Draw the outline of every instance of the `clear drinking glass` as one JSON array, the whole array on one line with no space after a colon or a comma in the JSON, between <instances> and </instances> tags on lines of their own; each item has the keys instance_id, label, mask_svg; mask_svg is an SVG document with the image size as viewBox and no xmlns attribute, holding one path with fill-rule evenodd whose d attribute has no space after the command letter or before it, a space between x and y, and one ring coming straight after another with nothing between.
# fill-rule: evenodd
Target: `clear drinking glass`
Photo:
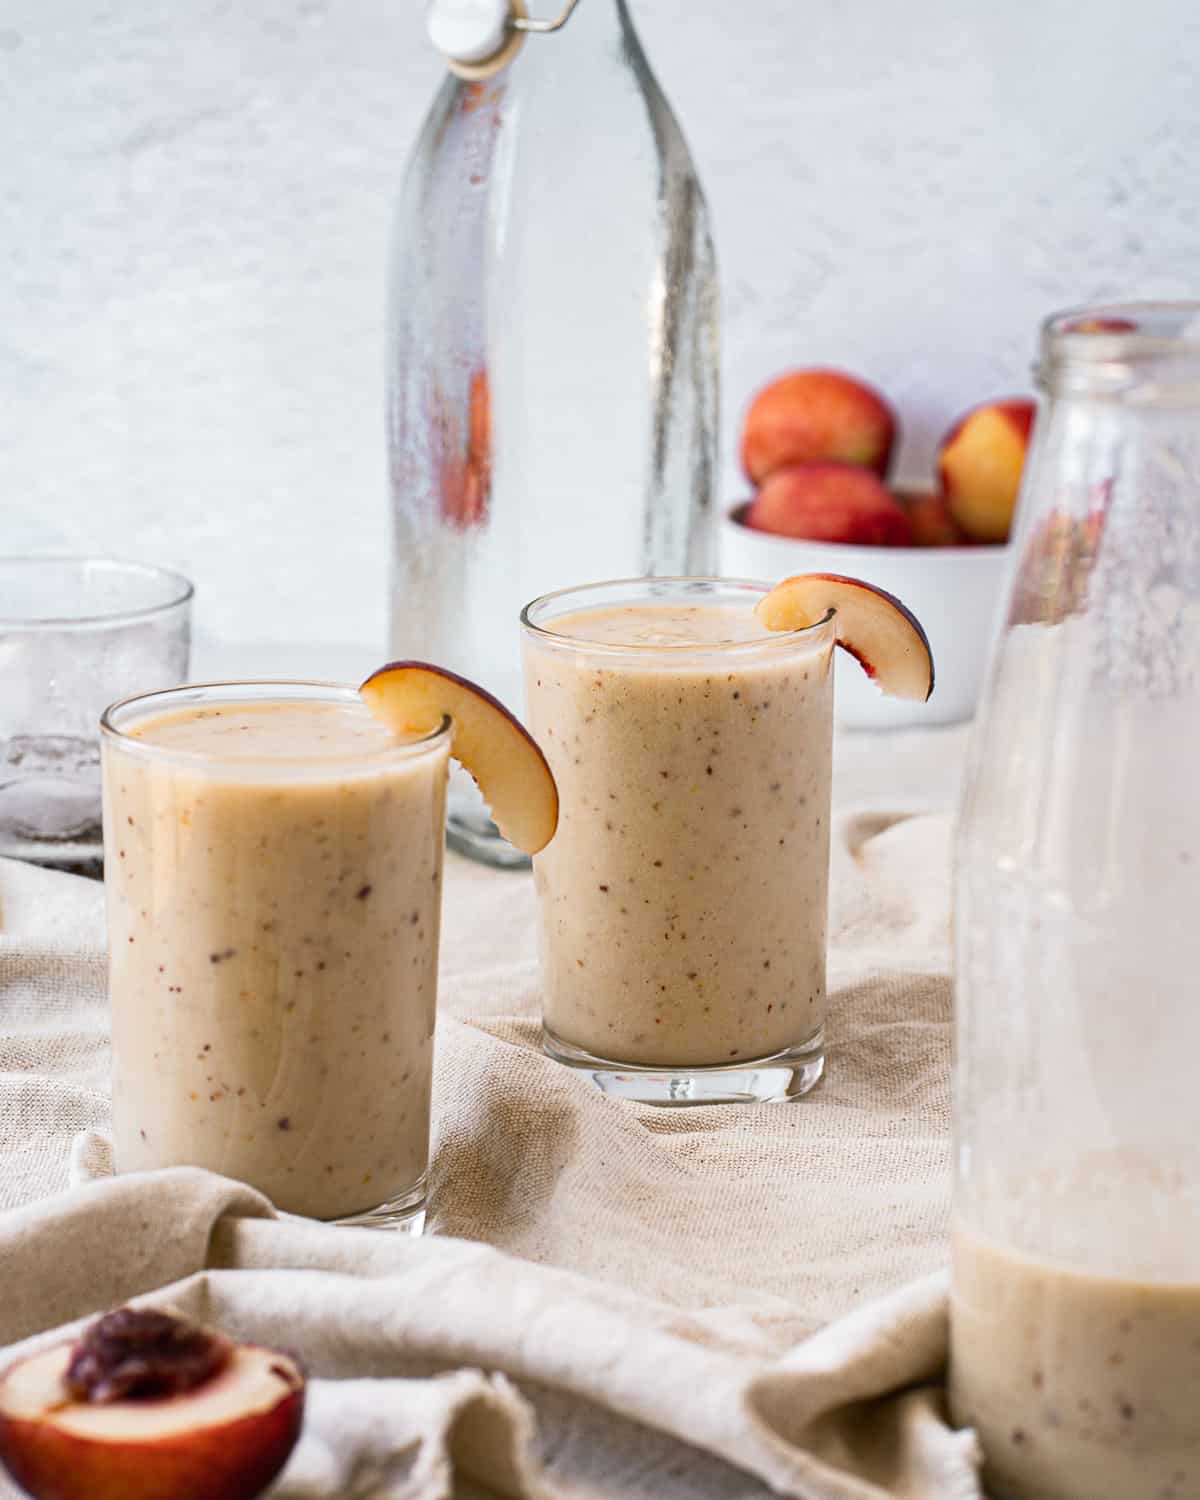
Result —
<instances>
[{"instance_id":1,"label":"clear drinking glass","mask_svg":"<svg viewBox=\"0 0 1200 1500\"><path fill-rule=\"evenodd\" d=\"M61 866L97 862L101 853L99 718L106 705L133 692L173 686L187 678L193 586L181 575L153 567L99 558L0 557L0 854Z\"/></svg>"},{"instance_id":2,"label":"clear drinking glass","mask_svg":"<svg viewBox=\"0 0 1200 1500\"><path fill-rule=\"evenodd\" d=\"M191 1164L232 1176L264 1191L280 1209L314 1218L420 1228L425 1203L449 728L414 743L400 743L372 717L353 688L320 683L262 682L189 687L135 698L109 709L103 721L107 905L114 1059L114 1146L119 1172Z\"/></svg>"},{"instance_id":3,"label":"clear drinking glass","mask_svg":"<svg viewBox=\"0 0 1200 1500\"><path fill-rule=\"evenodd\" d=\"M757 624L752 610L771 585L735 580L687 578L604 583L543 596L522 612L528 724L554 772L560 795L559 831L533 864L539 907L546 1052L586 1072L609 1093L648 1102L682 1104L794 1097L815 1085L823 1070L832 711L833 617L797 633L770 633Z\"/></svg>"},{"instance_id":4,"label":"clear drinking glass","mask_svg":"<svg viewBox=\"0 0 1200 1500\"><path fill-rule=\"evenodd\" d=\"M951 1393L955 1418L978 1429L993 1493L1014 1500L1200 1500L1200 1003L1200 798L1196 794L1200 715L1200 304L1106 307L1056 316L1044 327L1040 381L1046 396L1027 466L1007 609L974 737L957 847L957 1081Z\"/></svg>"},{"instance_id":5,"label":"clear drinking glass","mask_svg":"<svg viewBox=\"0 0 1200 1500\"><path fill-rule=\"evenodd\" d=\"M522 666L511 623L526 599L584 578L708 572L714 560L713 501L717 473L719 343L716 265L705 200L684 136L644 52L626 0L581 0L561 29L528 37L513 59L486 78L445 77L409 162L396 222L390 276L388 436L394 533L391 643L393 655L437 661L481 683L504 702L517 701ZM469 776L452 773L449 825L454 846L491 863L526 865L528 859L501 840Z\"/></svg>"}]
</instances>

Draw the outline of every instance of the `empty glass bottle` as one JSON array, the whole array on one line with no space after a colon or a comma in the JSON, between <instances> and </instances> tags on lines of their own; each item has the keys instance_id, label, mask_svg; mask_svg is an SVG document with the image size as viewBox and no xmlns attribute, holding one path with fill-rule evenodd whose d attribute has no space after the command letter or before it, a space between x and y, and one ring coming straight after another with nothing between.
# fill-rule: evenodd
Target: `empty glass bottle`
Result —
<instances>
[{"instance_id":1,"label":"empty glass bottle","mask_svg":"<svg viewBox=\"0 0 1200 1500\"><path fill-rule=\"evenodd\" d=\"M392 649L399 656L427 658L479 681L515 709L521 700L518 611L533 596L585 579L711 571L718 418L718 313L715 264L704 199L683 137L642 51L624 0L575 0L563 15L534 23L501 0L434 0L430 31L454 55L408 166L395 235L391 279L388 422L394 541ZM450 840L485 859L512 864L522 859L499 838L466 778L450 787Z\"/></svg>"}]
</instances>

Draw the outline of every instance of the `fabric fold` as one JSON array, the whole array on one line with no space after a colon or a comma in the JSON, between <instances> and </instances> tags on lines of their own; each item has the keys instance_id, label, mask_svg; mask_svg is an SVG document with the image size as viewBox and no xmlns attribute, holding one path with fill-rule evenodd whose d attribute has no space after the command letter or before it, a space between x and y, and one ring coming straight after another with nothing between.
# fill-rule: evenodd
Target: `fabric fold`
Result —
<instances>
[{"instance_id":1,"label":"fabric fold","mask_svg":"<svg viewBox=\"0 0 1200 1500\"><path fill-rule=\"evenodd\" d=\"M130 1298L175 1309L247 1341L286 1344L311 1370L314 1394L304 1438L278 1491L281 1497L370 1494L435 1500L458 1473L521 1500L580 1493L580 1461L616 1443L622 1467L641 1454L633 1487L604 1493L646 1497L683 1454L697 1476L696 1494L721 1495L720 1472L737 1470L778 1494L839 1500L881 1500L888 1495L957 1500L976 1495L974 1443L945 1426L933 1385L945 1356L945 1290L937 1277L871 1303L777 1357L766 1338L730 1346L702 1311L685 1316L638 1293L518 1259L479 1243L340 1229L274 1216L267 1201L242 1186L191 1168L100 1181L0 1218L0 1257L11 1287L0 1315L6 1360L73 1331L89 1316Z\"/></svg>"}]
</instances>

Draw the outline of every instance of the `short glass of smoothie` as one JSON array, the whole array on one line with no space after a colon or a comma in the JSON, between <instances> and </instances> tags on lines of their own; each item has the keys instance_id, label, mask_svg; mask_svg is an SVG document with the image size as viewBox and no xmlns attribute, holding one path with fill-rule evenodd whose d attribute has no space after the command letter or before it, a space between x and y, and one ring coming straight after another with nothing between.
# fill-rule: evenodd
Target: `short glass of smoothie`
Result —
<instances>
[{"instance_id":1,"label":"short glass of smoothie","mask_svg":"<svg viewBox=\"0 0 1200 1500\"><path fill-rule=\"evenodd\" d=\"M604 1091L643 1102L676 1105L783 1099L806 1093L823 1072L834 633L832 614L803 630L768 631L753 613L771 585L739 580L684 578L607 582L545 595L521 614L528 727L549 760L561 796L558 835L533 862L539 909L545 1051L556 1060L587 1072Z\"/></svg>"},{"instance_id":2,"label":"short glass of smoothie","mask_svg":"<svg viewBox=\"0 0 1200 1500\"><path fill-rule=\"evenodd\" d=\"M180 688L125 700L102 717L105 852L114 1059L113 1116L116 1169L126 1172L189 1164L239 1179L263 1191L280 1210L308 1217L416 1229L423 1219L428 1154L449 724L407 743L373 717L354 688L319 683L251 682Z\"/></svg>"}]
</instances>

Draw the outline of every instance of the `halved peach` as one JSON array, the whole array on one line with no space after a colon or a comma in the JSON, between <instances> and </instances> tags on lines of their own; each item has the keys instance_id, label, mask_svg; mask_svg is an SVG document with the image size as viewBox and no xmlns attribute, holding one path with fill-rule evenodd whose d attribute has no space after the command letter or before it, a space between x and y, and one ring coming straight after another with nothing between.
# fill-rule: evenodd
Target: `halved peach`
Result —
<instances>
[{"instance_id":1,"label":"halved peach","mask_svg":"<svg viewBox=\"0 0 1200 1500\"><path fill-rule=\"evenodd\" d=\"M196 1385L168 1394L82 1395L69 1374L80 1347L62 1343L18 1363L0 1377L0 1458L18 1484L38 1500L251 1500L265 1489L282 1469L300 1433L306 1381L296 1361L278 1351L250 1344L224 1347L219 1366ZM165 1315L125 1309L108 1317L163 1320Z\"/></svg>"},{"instance_id":2,"label":"halved peach","mask_svg":"<svg viewBox=\"0 0 1200 1500\"><path fill-rule=\"evenodd\" d=\"M537 853L553 838L558 822L558 795L555 781L543 753L523 725L492 695L472 682L445 669L418 661L397 661L377 670L361 685L360 694L375 717L403 737L432 733L446 717L452 722L452 754L476 781L503 836L528 855Z\"/></svg>"},{"instance_id":3,"label":"halved peach","mask_svg":"<svg viewBox=\"0 0 1200 1500\"><path fill-rule=\"evenodd\" d=\"M817 623L833 611L837 644L853 656L887 696L924 701L932 695L934 684L934 664L927 636L916 617L894 596L864 581L840 575L815 573L798 575L784 580L759 601L755 613L769 631L799 630Z\"/></svg>"}]
</instances>

